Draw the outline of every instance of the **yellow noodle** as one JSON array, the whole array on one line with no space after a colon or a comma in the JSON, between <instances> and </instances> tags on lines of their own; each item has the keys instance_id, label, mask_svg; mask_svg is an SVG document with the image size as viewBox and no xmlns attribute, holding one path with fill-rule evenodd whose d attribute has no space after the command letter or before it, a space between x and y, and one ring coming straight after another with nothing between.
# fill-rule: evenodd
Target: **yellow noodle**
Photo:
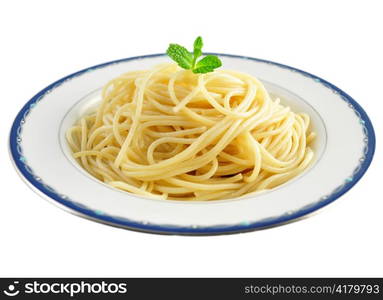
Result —
<instances>
[{"instance_id":1,"label":"yellow noodle","mask_svg":"<svg viewBox=\"0 0 383 300\"><path fill-rule=\"evenodd\" d=\"M173 64L162 64L150 70L130 72L122 75L106 84L102 91L102 101L95 113L83 117L67 131L66 138L76 160L93 176L116 188L138 195L163 199L191 201L195 200L204 201L232 198L273 188L282 184L304 171L313 160L314 154L310 147L316 135L311 129L309 115L302 113L296 113L281 104L279 99L272 99L260 81L250 75L233 71L221 70L205 74L194 74Z\"/></svg>"}]
</instances>

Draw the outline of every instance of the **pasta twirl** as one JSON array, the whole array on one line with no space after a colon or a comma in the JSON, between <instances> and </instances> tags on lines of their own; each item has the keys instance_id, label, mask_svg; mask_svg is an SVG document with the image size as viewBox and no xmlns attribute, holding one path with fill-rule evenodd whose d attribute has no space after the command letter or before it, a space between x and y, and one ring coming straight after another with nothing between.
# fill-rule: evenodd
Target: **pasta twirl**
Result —
<instances>
[{"instance_id":1,"label":"pasta twirl","mask_svg":"<svg viewBox=\"0 0 383 300\"><path fill-rule=\"evenodd\" d=\"M270 189L282 184L301 173L312 162L314 154L310 146L316 135L310 130L310 117L303 113L294 113L277 99L273 100L260 81L250 75L227 70L220 70L205 74L197 74L181 69L174 64L162 64L150 70L130 72L113 79L102 90L102 101L95 113L85 116L67 131L67 140L76 159L89 174L114 187L135 194L158 198L180 200L212 200L238 197L249 193Z\"/></svg>"}]
</instances>

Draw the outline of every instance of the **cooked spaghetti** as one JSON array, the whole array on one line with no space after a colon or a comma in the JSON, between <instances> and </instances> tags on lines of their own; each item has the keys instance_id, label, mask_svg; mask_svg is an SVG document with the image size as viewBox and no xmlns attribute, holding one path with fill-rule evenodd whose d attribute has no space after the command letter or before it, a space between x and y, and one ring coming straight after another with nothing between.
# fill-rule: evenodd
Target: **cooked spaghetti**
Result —
<instances>
[{"instance_id":1,"label":"cooked spaghetti","mask_svg":"<svg viewBox=\"0 0 383 300\"><path fill-rule=\"evenodd\" d=\"M113 187L135 194L157 198L179 200L212 200L234 198L250 193L271 189L282 184L301 173L313 159L313 152L309 146L316 134L310 130L310 117L303 113L294 113L277 99L272 99L261 82L252 76L234 71L220 70L205 74L195 74L188 70L180 69L176 64L162 64L150 70L130 72L113 79L102 90L102 101L95 113L82 117L77 124L67 131L67 140L76 159L88 173Z\"/></svg>"}]
</instances>

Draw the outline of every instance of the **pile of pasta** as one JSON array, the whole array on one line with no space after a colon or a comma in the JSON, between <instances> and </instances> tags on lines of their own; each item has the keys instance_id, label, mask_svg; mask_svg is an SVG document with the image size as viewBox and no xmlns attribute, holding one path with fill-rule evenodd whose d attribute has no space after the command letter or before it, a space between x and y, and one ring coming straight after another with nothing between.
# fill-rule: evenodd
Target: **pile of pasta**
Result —
<instances>
[{"instance_id":1,"label":"pile of pasta","mask_svg":"<svg viewBox=\"0 0 383 300\"><path fill-rule=\"evenodd\" d=\"M212 200L234 198L279 186L304 171L313 159L314 154L310 146L316 135L311 129L309 115L302 113L295 113L288 107L281 104L279 99L272 99L261 82L248 74L227 70L220 70L205 74L195 74L188 70L180 69L176 64L161 64L149 70L129 72L109 81L102 90L102 101L94 113L83 117L67 131L67 140L75 158L88 173L111 186L138 195L164 199L183 200Z\"/></svg>"}]
</instances>

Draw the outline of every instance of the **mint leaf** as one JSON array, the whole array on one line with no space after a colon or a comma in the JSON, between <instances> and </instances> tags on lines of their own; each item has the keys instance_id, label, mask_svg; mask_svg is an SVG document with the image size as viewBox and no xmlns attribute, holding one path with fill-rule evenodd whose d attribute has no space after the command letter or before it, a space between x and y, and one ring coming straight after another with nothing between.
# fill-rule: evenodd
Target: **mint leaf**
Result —
<instances>
[{"instance_id":1,"label":"mint leaf","mask_svg":"<svg viewBox=\"0 0 383 300\"><path fill-rule=\"evenodd\" d=\"M166 52L168 56L176 62L177 62L180 67L191 70L195 73L206 73L211 72L222 65L221 60L217 56L213 55L208 55L197 62L197 60L202 54L203 40L199 35L194 42L193 47L193 54L189 52L186 48L180 45L176 44L170 44Z\"/></svg>"},{"instance_id":2,"label":"mint leaf","mask_svg":"<svg viewBox=\"0 0 383 300\"><path fill-rule=\"evenodd\" d=\"M195 64L196 59L202 55L202 50L201 50L203 46L203 42L201 37L199 35L194 42L194 46L193 44L194 50L193 52L194 56L194 62ZM192 65L194 66L194 64Z\"/></svg>"},{"instance_id":3,"label":"mint leaf","mask_svg":"<svg viewBox=\"0 0 383 300\"><path fill-rule=\"evenodd\" d=\"M222 66L222 62L221 61L217 56L211 55L207 55L207 56L198 61L195 67L192 71L195 73L206 73L214 71L214 69Z\"/></svg>"},{"instance_id":4,"label":"mint leaf","mask_svg":"<svg viewBox=\"0 0 383 300\"><path fill-rule=\"evenodd\" d=\"M201 66L203 67L198 67L192 70L194 74L195 73L206 73L213 72L214 70L214 68L213 67L205 66Z\"/></svg>"},{"instance_id":5,"label":"mint leaf","mask_svg":"<svg viewBox=\"0 0 383 300\"><path fill-rule=\"evenodd\" d=\"M166 52L168 56L172 58L175 62L177 62L179 66L185 69L191 69L193 64L193 55L185 48L177 44L170 44Z\"/></svg>"}]
</instances>

